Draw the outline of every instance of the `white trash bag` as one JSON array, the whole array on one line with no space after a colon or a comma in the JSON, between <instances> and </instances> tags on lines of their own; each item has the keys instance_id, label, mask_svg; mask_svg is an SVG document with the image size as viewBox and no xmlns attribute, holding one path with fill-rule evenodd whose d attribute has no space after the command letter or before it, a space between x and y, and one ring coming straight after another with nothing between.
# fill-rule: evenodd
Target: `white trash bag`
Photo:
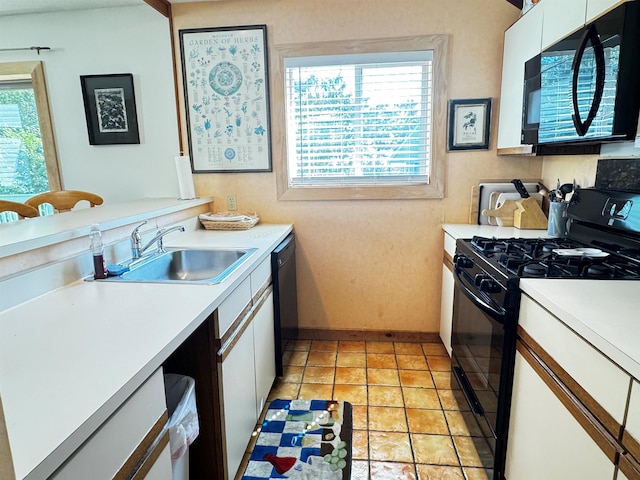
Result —
<instances>
[{"instance_id":1,"label":"white trash bag","mask_svg":"<svg viewBox=\"0 0 640 480\"><path fill-rule=\"evenodd\" d=\"M165 393L169 418L166 428L169 430L170 438L170 448L172 460L175 460L181 457L187 452L188 448L197 437L199 433L199 424L196 406L195 391L195 380L187 376L175 374L164 374Z\"/></svg>"}]
</instances>

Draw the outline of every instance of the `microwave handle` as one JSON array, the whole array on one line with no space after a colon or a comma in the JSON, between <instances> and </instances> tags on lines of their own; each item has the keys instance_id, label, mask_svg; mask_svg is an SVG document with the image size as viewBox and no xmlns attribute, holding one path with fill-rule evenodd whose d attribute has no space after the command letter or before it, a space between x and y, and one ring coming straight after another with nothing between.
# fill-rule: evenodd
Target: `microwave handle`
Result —
<instances>
[{"instance_id":1,"label":"microwave handle","mask_svg":"<svg viewBox=\"0 0 640 480\"><path fill-rule=\"evenodd\" d=\"M599 37L596 27L592 23L585 32L581 40L581 44L574 57L572 67L573 74L572 85L572 99L574 112L572 118L576 130L579 136L585 136L598 111L603 94L605 81L605 64L604 49ZM582 61L583 56L589 42L593 45L594 52L596 60L596 86L591 106L587 118L583 121L580 116L578 105L578 83L579 67Z\"/></svg>"}]
</instances>

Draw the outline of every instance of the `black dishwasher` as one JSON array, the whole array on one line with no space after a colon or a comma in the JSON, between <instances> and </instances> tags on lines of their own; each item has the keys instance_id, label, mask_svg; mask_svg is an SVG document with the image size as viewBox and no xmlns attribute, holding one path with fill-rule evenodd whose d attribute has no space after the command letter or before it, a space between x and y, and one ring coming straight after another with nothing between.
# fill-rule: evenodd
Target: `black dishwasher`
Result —
<instances>
[{"instance_id":1,"label":"black dishwasher","mask_svg":"<svg viewBox=\"0 0 640 480\"><path fill-rule=\"evenodd\" d=\"M274 304L274 314L276 369L276 376L283 376L283 355L286 341L297 338L298 326L295 251L295 236L292 232L280 243L272 253L271 258L272 275L274 294L273 298Z\"/></svg>"}]
</instances>

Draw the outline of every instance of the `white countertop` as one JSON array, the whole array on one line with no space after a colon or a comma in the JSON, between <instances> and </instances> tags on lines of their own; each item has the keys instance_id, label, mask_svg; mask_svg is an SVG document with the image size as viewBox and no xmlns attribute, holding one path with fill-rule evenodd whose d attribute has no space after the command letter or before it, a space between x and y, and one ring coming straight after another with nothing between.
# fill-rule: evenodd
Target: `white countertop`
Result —
<instances>
[{"instance_id":1,"label":"white countertop","mask_svg":"<svg viewBox=\"0 0 640 480\"><path fill-rule=\"evenodd\" d=\"M103 230L144 220L149 217L150 212L159 211L166 214L213 202L213 198L208 197L199 199L187 200L180 200L173 198L147 198L124 203L105 204L91 208L80 209L53 215L0 224L0 258L35 249L76 238L87 236L91 223L98 223Z\"/></svg>"},{"instance_id":2,"label":"white countertop","mask_svg":"<svg viewBox=\"0 0 640 480\"><path fill-rule=\"evenodd\" d=\"M247 231L216 231L200 230L166 238L166 246L255 247L259 250L219 285L178 285L79 281L0 313L0 390L17 479L46 478L130 395L134 392L222 301L275 247L292 229L291 225L261 224Z\"/></svg>"},{"instance_id":3,"label":"white countertop","mask_svg":"<svg viewBox=\"0 0 640 480\"><path fill-rule=\"evenodd\" d=\"M545 308L617 364L637 379L640 379L640 282L632 280L595 280L579 279L573 280L551 279L520 279L520 289Z\"/></svg>"},{"instance_id":4,"label":"white countertop","mask_svg":"<svg viewBox=\"0 0 640 480\"><path fill-rule=\"evenodd\" d=\"M637 379L640 379L640 281L628 280L547 279L520 279L520 289L549 311L613 361ZM456 238L470 238L476 235L500 238L547 238L547 230L522 230L512 227L501 227L485 225L445 224L443 230Z\"/></svg>"}]
</instances>

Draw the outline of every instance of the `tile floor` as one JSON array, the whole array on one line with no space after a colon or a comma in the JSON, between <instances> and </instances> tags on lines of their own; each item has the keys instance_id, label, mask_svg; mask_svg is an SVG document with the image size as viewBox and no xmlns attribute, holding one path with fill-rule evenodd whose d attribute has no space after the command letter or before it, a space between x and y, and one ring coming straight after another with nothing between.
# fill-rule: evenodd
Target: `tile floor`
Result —
<instances>
[{"instance_id":1,"label":"tile floor","mask_svg":"<svg viewBox=\"0 0 640 480\"><path fill-rule=\"evenodd\" d=\"M480 455L490 455L490 452L477 452L471 438L479 432L469 432L462 417L471 413L457 404L449 383L450 360L443 345L434 343L368 342L360 341L314 341L298 340L287 344L285 355L285 375L274 383L269 399L309 398L345 400L353 404L353 457L352 480L437 480L485 480L491 476L481 468Z\"/></svg>"}]
</instances>

